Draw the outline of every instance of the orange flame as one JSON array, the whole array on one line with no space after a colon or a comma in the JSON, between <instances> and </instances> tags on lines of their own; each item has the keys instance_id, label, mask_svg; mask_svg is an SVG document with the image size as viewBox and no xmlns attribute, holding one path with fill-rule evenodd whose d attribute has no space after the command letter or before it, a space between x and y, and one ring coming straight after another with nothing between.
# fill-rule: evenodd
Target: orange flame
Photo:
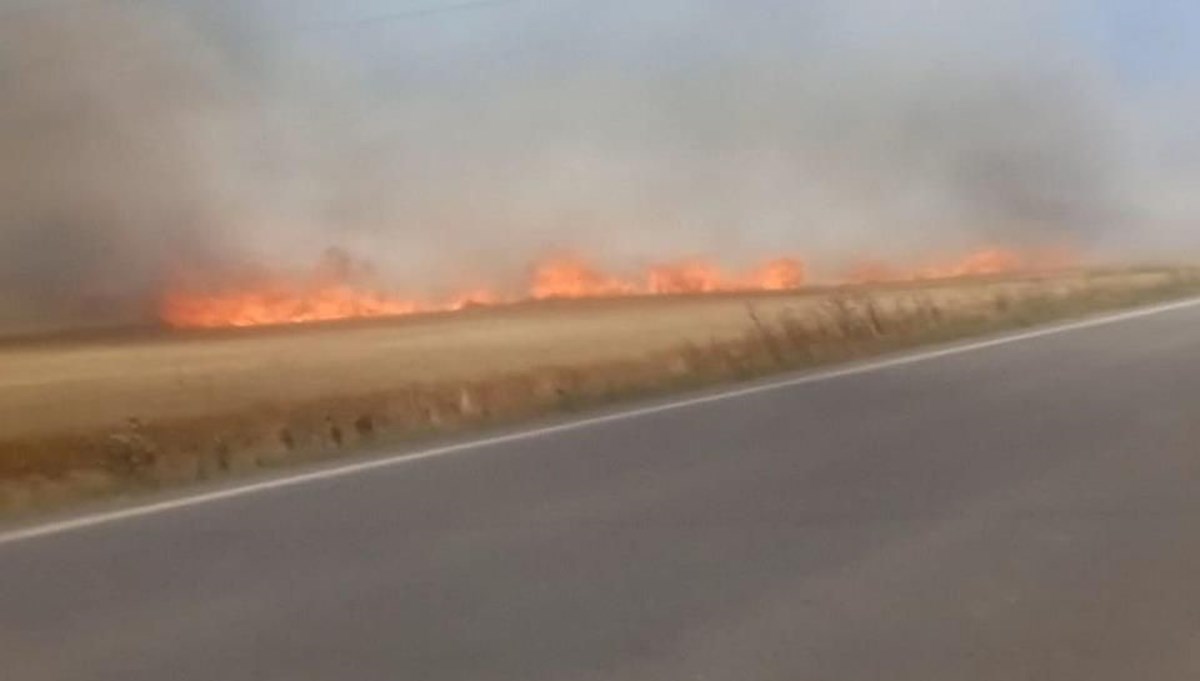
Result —
<instances>
[{"instance_id":1,"label":"orange flame","mask_svg":"<svg viewBox=\"0 0 1200 681\"><path fill-rule=\"evenodd\" d=\"M929 262L910 269L899 268L882 261L862 261L849 268L844 277L845 281L857 284L911 281L921 281L1064 269L1074 265L1077 259L1062 250L1049 250L1022 252L1000 248L989 248L976 251L956 259Z\"/></svg>"},{"instance_id":2,"label":"orange flame","mask_svg":"<svg viewBox=\"0 0 1200 681\"><path fill-rule=\"evenodd\" d=\"M428 307L417 301L391 297L376 292L359 290L347 285L336 285L301 291L270 285L263 289L207 295L174 291L163 297L159 315L168 325L186 328L240 327L326 321L355 318L407 315L427 311Z\"/></svg>"},{"instance_id":3,"label":"orange flame","mask_svg":"<svg viewBox=\"0 0 1200 681\"><path fill-rule=\"evenodd\" d=\"M647 273L647 289L651 294L663 295L692 293L706 293L730 289L730 284L718 267L711 263L698 260L687 260L678 262L652 266Z\"/></svg>"},{"instance_id":4,"label":"orange flame","mask_svg":"<svg viewBox=\"0 0 1200 681\"><path fill-rule=\"evenodd\" d=\"M769 291L779 291L797 289L804 285L806 278L806 267L801 261L791 258L779 258L767 262L762 265L751 274L748 280L748 288Z\"/></svg>"},{"instance_id":5,"label":"orange flame","mask_svg":"<svg viewBox=\"0 0 1200 681\"><path fill-rule=\"evenodd\" d=\"M710 260L692 259L652 265L639 274L625 277L604 271L582 258L573 255L548 258L534 264L524 290L512 295L490 288L469 289L439 300L389 294L370 284L373 272L338 252L331 252L311 275L294 280L278 276L263 276L214 292L183 285L168 291L160 301L160 318L168 325L180 328L214 328L290 324L447 311L532 300L792 290L803 287L808 277L804 262L791 258L776 258L743 273L728 273ZM856 283L921 280L1011 272L1047 266L1048 260L1001 249L984 249L954 261L926 264L906 271L878 262L862 262L847 272L843 280ZM1064 266L1065 260L1054 262L1054 267Z\"/></svg>"},{"instance_id":6,"label":"orange flame","mask_svg":"<svg viewBox=\"0 0 1200 681\"><path fill-rule=\"evenodd\" d=\"M553 298L577 298L628 295L638 293L637 287L631 283L604 274L579 257L567 256L546 260L534 266L528 297L539 300Z\"/></svg>"}]
</instances>

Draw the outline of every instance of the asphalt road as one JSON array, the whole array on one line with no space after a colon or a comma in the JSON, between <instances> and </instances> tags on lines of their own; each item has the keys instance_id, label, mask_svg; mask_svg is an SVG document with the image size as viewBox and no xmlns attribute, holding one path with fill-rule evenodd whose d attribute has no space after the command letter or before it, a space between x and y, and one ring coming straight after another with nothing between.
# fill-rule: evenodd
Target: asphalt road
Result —
<instances>
[{"instance_id":1,"label":"asphalt road","mask_svg":"<svg viewBox=\"0 0 1200 681\"><path fill-rule=\"evenodd\" d=\"M0 678L140 681L337 680L838 680L1168 680L1200 678L1200 306L942 356L454 449L414 460L164 507L144 514L0 539Z\"/></svg>"}]
</instances>

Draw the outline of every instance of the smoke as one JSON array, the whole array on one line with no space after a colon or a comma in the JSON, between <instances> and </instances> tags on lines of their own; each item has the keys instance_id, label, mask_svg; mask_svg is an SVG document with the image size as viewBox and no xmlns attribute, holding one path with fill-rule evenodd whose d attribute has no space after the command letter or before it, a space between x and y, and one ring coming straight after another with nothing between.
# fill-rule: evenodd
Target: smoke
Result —
<instances>
[{"instance_id":1,"label":"smoke","mask_svg":"<svg viewBox=\"0 0 1200 681\"><path fill-rule=\"evenodd\" d=\"M230 194L221 184L224 164L219 150L233 130L231 92L223 91L220 59L187 26L144 12L71 7L61 12L15 11L0 22L0 288L0 303L16 309L9 314L39 320L65 316L86 321L136 317L173 261L195 257L199 263L219 255Z\"/></svg>"},{"instance_id":2,"label":"smoke","mask_svg":"<svg viewBox=\"0 0 1200 681\"><path fill-rule=\"evenodd\" d=\"M369 258L392 285L418 291L518 278L531 258L549 251L584 251L612 268L696 254L718 255L734 267L764 255L798 254L831 266L856 257L908 257L983 245L1060 245L1147 254L1193 244L1197 204L1185 187L1200 176L1200 150L1182 144L1190 120L1177 93L1132 98L1110 63L1087 42L1062 30L1072 4L943 3L934 1L720 2L522 3L380 23L360 22L363 2L344 3L345 14L317 15L303 3L86 0L17 7L0 21L0 324L113 322L147 318L162 290L180 277L215 283L246 267L299 268L332 246Z\"/></svg>"}]
</instances>

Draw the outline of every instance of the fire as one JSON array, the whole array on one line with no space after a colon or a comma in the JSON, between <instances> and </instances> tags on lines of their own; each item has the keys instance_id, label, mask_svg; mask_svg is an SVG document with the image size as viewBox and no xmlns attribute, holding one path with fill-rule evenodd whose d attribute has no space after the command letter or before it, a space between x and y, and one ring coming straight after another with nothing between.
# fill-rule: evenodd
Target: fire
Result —
<instances>
[{"instance_id":1,"label":"fire","mask_svg":"<svg viewBox=\"0 0 1200 681\"><path fill-rule=\"evenodd\" d=\"M928 262L912 268L899 268L886 262L869 260L857 263L846 272L844 279L850 283L873 283L911 281L920 281L1062 269L1073 266L1075 259L1063 250L1047 250L1023 252L1000 248L988 248L972 252L960 258Z\"/></svg>"},{"instance_id":2,"label":"fire","mask_svg":"<svg viewBox=\"0 0 1200 681\"><path fill-rule=\"evenodd\" d=\"M689 260L676 263L670 263L651 267L648 273L646 285L649 293L660 295L691 293L707 293L730 289L730 283L726 276L713 264L698 260Z\"/></svg>"},{"instance_id":3,"label":"fire","mask_svg":"<svg viewBox=\"0 0 1200 681\"><path fill-rule=\"evenodd\" d=\"M336 285L306 290L295 290L269 285L262 290L222 293L207 295L173 292L163 298L160 311L161 319L171 326L208 328L221 327L240 327L315 322L354 318L408 315L426 311L428 307L418 301L386 296L376 292L359 290L347 285Z\"/></svg>"},{"instance_id":4,"label":"fire","mask_svg":"<svg viewBox=\"0 0 1200 681\"><path fill-rule=\"evenodd\" d=\"M998 274L1021 270L1025 265L1025 259L1017 252L1001 249L987 249L969 255L956 262L944 263L937 263L918 269L915 274L916 279L938 279Z\"/></svg>"},{"instance_id":5,"label":"fire","mask_svg":"<svg viewBox=\"0 0 1200 681\"><path fill-rule=\"evenodd\" d=\"M533 268L532 279L528 297L535 299L600 297L635 294L639 292L637 286L629 282L604 274L581 258L573 256L567 256L545 260Z\"/></svg>"},{"instance_id":6,"label":"fire","mask_svg":"<svg viewBox=\"0 0 1200 681\"><path fill-rule=\"evenodd\" d=\"M570 255L547 258L534 264L525 286L513 292L485 287L461 291L439 299L398 295L379 285L372 270L333 250L309 276L294 277L270 275L249 278L214 291L180 284L168 292L160 300L160 319L176 328L211 328L293 324L357 318L399 316L433 312L445 312L531 300L795 290L805 285L808 271L802 261L786 257L769 260L743 272L730 272L711 261L698 258L655 264L629 275L607 272L582 257ZM1068 262L1001 249L984 249L955 260L927 263L911 269L900 269L881 262L863 262L848 271L841 280L855 283L922 280L1001 273L1062 266Z\"/></svg>"},{"instance_id":7,"label":"fire","mask_svg":"<svg viewBox=\"0 0 1200 681\"><path fill-rule=\"evenodd\" d=\"M580 258L572 256L545 260L535 267L528 298L536 299L601 297L639 295L673 295L721 292L790 290L801 287L805 282L805 267L799 260L784 258L768 261L743 275L730 275L714 263L700 259L691 259L652 265L641 275L625 278L605 274Z\"/></svg>"},{"instance_id":8,"label":"fire","mask_svg":"<svg viewBox=\"0 0 1200 681\"><path fill-rule=\"evenodd\" d=\"M474 306L496 305L526 300L568 299L748 291L775 291L799 288L806 278L803 263L789 257L769 261L742 275L728 274L711 262L695 259L653 265L630 277L607 273L581 257L571 255L548 258L533 265L525 290L509 296L487 287L461 292L439 301L385 293L368 284L372 272L337 252L330 252L311 276L293 282L281 277L261 277L227 291L199 292L185 286L171 291L161 301L160 317L169 325L181 328L237 327L288 324L462 310Z\"/></svg>"},{"instance_id":9,"label":"fire","mask_svg":"<svg viewBox=\"0 0 1200 681\"><path fill-rule=\"evenodd\" d=\"M791 258L779 258L767 262L751 273L748 282L749 288L770 291L780 291L800 288L806 282L806 270L804 265L801 261Z\"/></svg>"}]
</instances>

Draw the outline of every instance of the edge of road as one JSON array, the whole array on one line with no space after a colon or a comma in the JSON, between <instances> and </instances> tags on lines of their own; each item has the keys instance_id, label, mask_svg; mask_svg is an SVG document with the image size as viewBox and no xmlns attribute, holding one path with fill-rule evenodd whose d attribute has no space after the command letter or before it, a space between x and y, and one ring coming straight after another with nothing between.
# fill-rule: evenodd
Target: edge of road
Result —
<instances>
[{"instance_id":1,"label":"edge of road","mask_svg":"<svg viewBox=\"0 0 1200 681\"><path fill-rule=\"evenodd\" d=\"M26 541L271 491L299 486L486 448L497 445L533 439L757 394L896 368L1050 336L1115 324L1183 309L1200 306L1200 296L1021 331L957 342L949 345L845 364L828 369L785 374L738 386L618 408L608 412L420 449L330 464L316 469L281 474L257 481L239 482L208 491L192 491L155 501L147 501L55 520L37 522L0 532L0 547Z\"/></svg>"}]
</instances>

